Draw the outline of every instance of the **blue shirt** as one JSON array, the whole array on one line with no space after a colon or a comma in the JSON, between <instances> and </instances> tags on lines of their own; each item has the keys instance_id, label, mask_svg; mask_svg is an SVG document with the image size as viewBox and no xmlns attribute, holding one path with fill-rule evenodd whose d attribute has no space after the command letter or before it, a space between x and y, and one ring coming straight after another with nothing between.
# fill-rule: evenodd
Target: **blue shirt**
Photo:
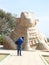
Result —
<instances>
[{"instance_id":1,"label":"blue shirt","mask_svg":"<svg viewBox=\"0 0 49 65\"><path fill-rule=\"evenodd\" d=\"M24 41L24 39L20 38L16 41L18 41L18 45L21 45Z\"/></svg>"}]
</instances>

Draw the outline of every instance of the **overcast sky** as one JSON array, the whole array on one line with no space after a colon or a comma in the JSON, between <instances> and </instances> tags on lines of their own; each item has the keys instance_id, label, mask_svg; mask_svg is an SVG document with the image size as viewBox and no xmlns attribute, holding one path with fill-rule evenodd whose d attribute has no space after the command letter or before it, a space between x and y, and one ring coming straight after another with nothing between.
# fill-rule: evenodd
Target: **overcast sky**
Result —
<instances>
[{"instance_id":1,"label":"overcast sky","mask_svg":"<svg viewBox=\"0 0 49 65\"><path fill-rule=\"evenodd\" d=\"M22 11L34 12L37 19L38 17L39 21L39 24L38 22L37 28L48 37L49 37L49 0L0 0L0 9L2 9L6 12L9 12L13 14L17 14L18 17Z\"/></svg>"}]
</instances>

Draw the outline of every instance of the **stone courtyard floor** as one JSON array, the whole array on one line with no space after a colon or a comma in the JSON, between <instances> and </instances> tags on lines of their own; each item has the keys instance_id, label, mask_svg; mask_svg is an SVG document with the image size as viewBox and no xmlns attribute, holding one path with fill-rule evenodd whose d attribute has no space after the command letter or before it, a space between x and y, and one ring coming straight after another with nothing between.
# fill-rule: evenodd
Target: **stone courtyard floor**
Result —
<instances>
[{"instance_id":1,"label":"stone courtyard floor","mask_svg":"<svg viewBox=\"0 0 49 65\"><path fill-rule=\"evenodd\" d=\"M0 60L0 65L49 65L47 64L42 60L41 55L49 55L49 52L45 52L37 50L29 51L22 51L22 56L17 56L17 50L6 50L0 49L0 53L8 53L9 54L6 58L1 61Z\"/></svg>"}]
</instances>

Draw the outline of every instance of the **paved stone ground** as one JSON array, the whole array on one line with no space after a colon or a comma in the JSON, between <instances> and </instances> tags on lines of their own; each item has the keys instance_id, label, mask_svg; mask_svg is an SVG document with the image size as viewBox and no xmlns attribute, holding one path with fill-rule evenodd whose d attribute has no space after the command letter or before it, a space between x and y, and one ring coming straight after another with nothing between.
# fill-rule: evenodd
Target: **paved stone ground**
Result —
<instances>
[{"instance_id":1,"label":"paved stone ground","mask_svg":"<svg viewBox=\"0 0 49 65\"><path fill-rule=\"evenodd\" d=\"M17 56L17 51L16 50L12 51L14 50L0 50L0 53L9 53L10 55L2 61L1 60L0 65L45 65L45 64L41 58L40 59L40 54L45 54L45 52L41 53L43 52L37 51L32 51L34 52L26 51L22 51L22 56ZM47 54L49 54L48 52Z\"/></svg>"},{"instance_id":2,"label":"paved stone ground","mask_svg":"<svg viewBox=\"0 0 49 65\"><path fill-rule=\"evenodd\" d=\"M2 50L4 49L0 50L0 53L9 53L10 55L0 62L0 65L48 65L46 64L45 64L41 58L40 59L40 55L44 54L45 56L45 54L49 55L49 52L42 52L38 50L32 51L22 51L22 56L17 56L17 51L15 50Z\"/></svg>"}]
</instances>

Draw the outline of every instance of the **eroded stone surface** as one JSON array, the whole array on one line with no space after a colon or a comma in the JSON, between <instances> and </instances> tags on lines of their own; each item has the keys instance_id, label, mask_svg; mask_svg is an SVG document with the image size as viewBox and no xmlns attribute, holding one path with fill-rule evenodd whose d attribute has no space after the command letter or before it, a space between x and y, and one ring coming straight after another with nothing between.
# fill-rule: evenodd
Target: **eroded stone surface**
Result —
<instances>
[{"instance_id":1,"label":"eroded stone surface","mask_svg":"<svg viewBox=\"0 0 49 65\"><path fill-rule=\"evenodd\" d=\"M16 49L16 45L12 39L8 36L4 36L3 39L3 44L5 48L6 49L10 49L15 50Z\"/></svg>"},{"instance_id":2,"label":"eroded stone surface","mask_svg":"<svg viewBox=\"0 0 49 65\"><path fill-rule=\"evenodd\" d=\"M23 48L27 50L32 50L37 48L40 49L48 49L49 51L49 48L47 44L47 40L44 34L42 34L37 28L36 30L36 25L39 21L39 20L35 18L34 13L30 12L22 12L20 18L18 18L16 19L17 23L15 31L11 33L13 34L10 35L12 35L14 40L17 40L18 38L23 36L25 39L25 41L23 45Z\"/></svg>"}]
</instances>

